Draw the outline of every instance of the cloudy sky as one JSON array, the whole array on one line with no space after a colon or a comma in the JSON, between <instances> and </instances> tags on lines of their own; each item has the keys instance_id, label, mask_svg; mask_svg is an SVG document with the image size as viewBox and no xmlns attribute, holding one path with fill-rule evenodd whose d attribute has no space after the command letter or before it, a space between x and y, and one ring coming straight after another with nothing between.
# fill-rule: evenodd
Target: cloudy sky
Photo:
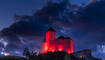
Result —
<instances>
[{"instance_id":1,"label":"cloudy sky","mask_svg":"<svg viewBox=\"0 0 105 60\"><path fill-rule=\"evenodd\" d=\"M81 0L70 0L68 4L68 0L54 0L50 1L42 0L0 0L0 39L0 52L4 51L4 52L13 54L14 55L22 55L21 53L23 49L23 48L27 47L31 49L29 50L36 50L41 51L41 43L43 40L45 36L45 33L49 27L53 27L57 32L56 31L56 36L64 35L66 37L72 37L73 41L73 43L74 51L78 51L84 49L90 49L93 51L93 55L103 58L105 55L105 50L104 52L105 46L104 48L105 36L105 1L103 0ZM99 48L103 51L98 50ZM102 57L100 56L101 54L102 56Z\"/></svg>"}]
</instances>

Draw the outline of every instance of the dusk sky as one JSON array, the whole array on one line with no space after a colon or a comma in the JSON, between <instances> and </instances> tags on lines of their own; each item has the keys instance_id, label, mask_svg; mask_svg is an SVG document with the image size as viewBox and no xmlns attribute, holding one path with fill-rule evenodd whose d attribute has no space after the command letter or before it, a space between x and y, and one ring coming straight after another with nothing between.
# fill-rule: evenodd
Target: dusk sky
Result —
<instances>
[{"instance_id":1,"label":"dusk sky","mask_svg":"<svg viewBox=\"0 0 105 60\"><path fill-rule=\"evenodd\" d=\"M32 15L33 12L35 12L35 10L42 7L45 1L43 0L0 0L0 9L1 7L0 12L0 30L11 25L14 21L14 18L13 17L15 13L19 14L20 15Z\"/></svg>"},{"instance_id":2,"label":"dusk sky","mask_svg":"<svg viewBox=\"0 0 105 60\"><path fill-rule=\"evenodd\" d=\"M33 11L34 12L39 8L43 7L43 6L45 2L45 0L0 0L0 9L1 7L0 12L0 30L11 25L14 21L14 18L13 17L15 13L19 14L20 15L32 15ZM82 3L86 3L86 4L90 1L88 0L71 0L72 3L77 4Z\"/></svg>"},{"instance_id":3,"label":"dusk sky","mask_svg":"<svg viewBox=\"0 0 105 60\"><path fill-rule=\"evenodd\" d=\"M73 43L74 51L77 51L85 49L91 49L93 53L92 54L97 57L102 58L104 59L105 55L105 16L105 1L103 0L70 0L68 4L68 0L53 0L50 2L45 2L48 0L0 0L0 39L0 52L10 53L14 55L22 55L22 52L25 47L27 47L31 50L37 49L35 50L41 51L41 45L43 40L45 36L45 32L47 31L49 27L53 27L57 32L56 33L57 37L61 35L63 35L66 37L70 37L73 39Z\"/></svg>"}]
</instances>

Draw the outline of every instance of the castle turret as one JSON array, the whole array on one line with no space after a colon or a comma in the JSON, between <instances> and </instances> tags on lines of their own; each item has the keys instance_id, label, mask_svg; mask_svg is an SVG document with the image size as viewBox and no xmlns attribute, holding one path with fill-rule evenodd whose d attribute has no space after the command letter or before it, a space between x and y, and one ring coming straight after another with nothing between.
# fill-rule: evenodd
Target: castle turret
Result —
<instances>
[{"instance_id":1,"label":"castle turret","mask_svg":"<svg viewBox=\"0 0 105 60\"><path fill-rule=\"evenodd\" d=\"M47 32L46 33L46 41L54 41L55 39L55 32L56 32L53 28L49 28Z\"/></svg>"},{"instance_id":2,"label":"castle turret","mask_svg":"<svg viewBox=\"0 0 105 60\"><path fill-rule=\"evenodd\" d=\"M47 53L49 48L49 43L50 41L54 41L55 39L55 30L53 28L49 28L47 32L46 33L46 38L43 43L42 49L43 51L41 52L46 53Z\"/></svg>"}]
</instances>

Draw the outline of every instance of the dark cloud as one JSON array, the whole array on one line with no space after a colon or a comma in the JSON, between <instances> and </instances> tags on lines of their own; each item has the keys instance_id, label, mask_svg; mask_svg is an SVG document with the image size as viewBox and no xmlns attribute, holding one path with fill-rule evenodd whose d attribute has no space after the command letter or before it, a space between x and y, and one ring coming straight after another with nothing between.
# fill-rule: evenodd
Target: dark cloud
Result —
<instances>
[{"instance_id":1,"label":"dark cloud","mask_svg":"<svg viewBox=\"0 0 105 60\"><path fill-rule=\"evenodd\" d=\"M64 12L66 4L66 2L57 3L47 2L47 4L42 8L38 10L31 16L20 16L16 15L14 16L16 20L16 22L15 22L9 27L2 30L0 34L1 38L3 38L3 39L8 41L8 44L5 49L6 51L14 53L17 51L22 51L23 48L27 47L31 48L29 49L32 50L36 48L40 49L41 51L41 45L42 47L41 42L42 42L44 37L45 37L45 33L49 27L53 26L54 27L60 29L63 27L67 28L71 26L71 22L70 22L68 17Z\"/></svg>"},{"instance_id":2,"label":"dark cloud","mask_svg":"<svg viewBox=\"0 0 105 60\"><path fill-rule=\"evenodd\" d=\"M105 34L105 16L104 18L105 14L105 1L97 1L99 2L94 2L83 8L79 9L76 15L70 14L70 18L72 18L72 36L75 42L74 43L75 50L80 50L82 48L84 49L89 48L93 50L96 50L96 46L99 44L101 44L105 42L105 36L104 38Z\"/></svg>"},{"instance_id":3,"label":"dark cloud","mask_svg":"<svg viewBox=\"0 0 105 60\"><path fill-rule=\"evenodd\" d=\"M104 27L105 27L104 23L105 23L104 19L105 19L104 15L105 17L105 2L103 1L99 2L95 2L91 4L90 4L84 8L79 10L78 12L78 16L73 16L77 18L73 18L73 22L75 25L76 26L81 26L79 28L87 29L88 30L92 30L96 31L97 29L100 30Z\"/></svg>"},{"instance_id":4,"label":"dark cloud","mask_svg":"<svg viewBox=\"0 0 105 60\"><path fill-rule=\"evenodd\" d=\"M54 27L57 32L56 34L57 36L62 35L70 37L71 36L73 40L74 49L75 51L84 49L88 49L96 50L97 45L105 42L105 16L105 1L101 1L97 2L93 2L88 5L84 7L81 7L75 6L75 9L73 6L72 8L70 7L69 11L65 8L68 6L65 2L57 3L47 2L47 3L43 8L39 9L31 16L15 16L17 20L17 21L8 28L3 29L0 34L1 34L1 37L6 37L9 42L8 47L7 45L8 49L6 50L10 49L18 50L19 51L26 47L28 47L32 50L36 48L40 49L41 51L41 41L42 43L44 36L45 38L45 33L49 27ZM17 46L17 49L16 48Z\"/></svg>"},{"instance_id":5,"label":"dark cloud","mask_svg":"<svg viewBox=\"0 0 105 60\"><path fill-rule=\"evenodd\" d=\"M66 27L67 25L67 27L71 26L71 22L70 22L68 17L64 15L65 5L66 7L66 2L57 3L47 2L47 5L46 5L42 8L38 10L31 16L16 16L14 17L18 20L19 18L19 21L10 26L9 29L11 31L19 34L30 35L35 35L33 34L38 35L44 34L42 33L45 32L48 28L48 27L53 25L56 26L61 26L59 25ZM41 34L39 34L40 31Z\"/></svg>"}]
</instances>

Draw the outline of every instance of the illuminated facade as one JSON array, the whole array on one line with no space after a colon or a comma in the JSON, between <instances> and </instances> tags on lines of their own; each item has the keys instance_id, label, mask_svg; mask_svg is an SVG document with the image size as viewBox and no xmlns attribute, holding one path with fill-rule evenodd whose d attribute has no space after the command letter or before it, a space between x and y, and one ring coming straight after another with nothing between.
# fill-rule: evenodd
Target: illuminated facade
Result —
<instances>
[{"instance_id":1,"label":"illuminated facade","mask_svg":"<svg viewBox=\"0 0 105 60\"><path fill-rule=\"evenodd\" d=\"M46 37L42 44L42 53L52 52L59 51L66 51L68 54L73 53L73 42L71 38L66 37L66 38L62 36L60 36L60 37L56 39L55 37L55 33L56 31L54 29L50 28L46 33Z\"/></svg>"}]
</instances>

